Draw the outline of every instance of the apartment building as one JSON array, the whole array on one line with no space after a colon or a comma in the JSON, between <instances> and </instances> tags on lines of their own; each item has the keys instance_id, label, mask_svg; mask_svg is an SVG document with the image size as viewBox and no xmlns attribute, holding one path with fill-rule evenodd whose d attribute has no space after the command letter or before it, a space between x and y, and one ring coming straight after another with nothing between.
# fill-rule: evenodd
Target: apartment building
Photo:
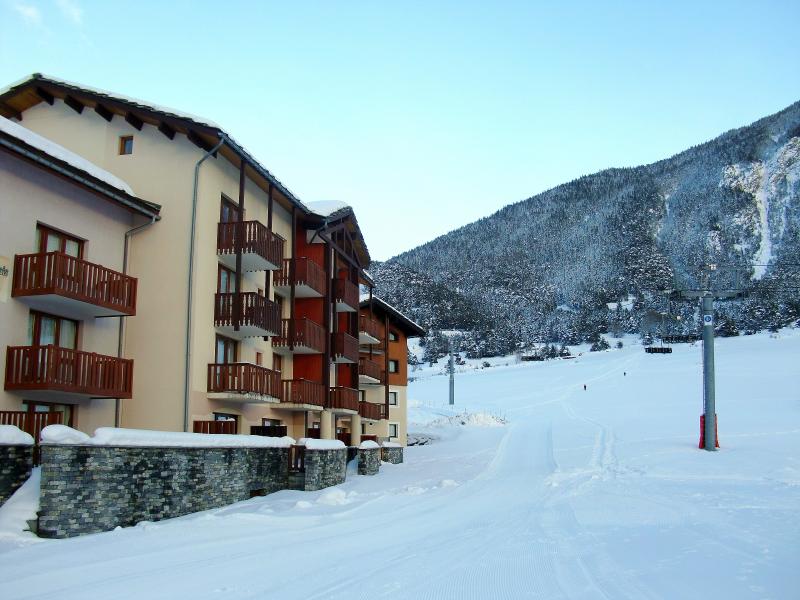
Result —
<instances>
[{"instance_id":1,"label":"apartment building","mask_svg":"<svg viewBox=\"0 0 800 600\"><path fill-rule=\"evenodd\" d=\"M0 200L2 204L0 223L0 340L5 351L4 389L0 393L0 424L14 424L35 434L46 424L61 423L88 430L115 423L122 399L131 398L134 361L124 354L120 345L121 320L136 315L138 293L137 280L127 274L126 247L133 234L157 220L160 207L135 196L128 184L72 152L0 116Z\"/></svg>"},{"instance_id":2,"label":"apartment building","mask_svg":"<svg viewBox=\"0 0 800 600\"><path fill-rule=\"evenodd\" d=\"M362 363L359 351L385 341L365 333L359 313L359 285L371 290L373 284L367 272L370 256L352 208L340 203L303 203L226 132L212 121L96 89L36 74L0 91L0 114L61 145L128 184L142 197L161 206L161 221L129 238L125 271L139 281L135 314L128 314L119 341L123 355L136 363L131 389L115 404L117 425L148 429L332 438L352 426L359 437L361 414L368 415L365 431L389 431L388 412L379 415L371 404L386 406L385 395L359 394ZM25 249L10 248L2 251L16 254ZM19 394L9 389L6 371L6 393Z\"/></svg>"}]
</instances>

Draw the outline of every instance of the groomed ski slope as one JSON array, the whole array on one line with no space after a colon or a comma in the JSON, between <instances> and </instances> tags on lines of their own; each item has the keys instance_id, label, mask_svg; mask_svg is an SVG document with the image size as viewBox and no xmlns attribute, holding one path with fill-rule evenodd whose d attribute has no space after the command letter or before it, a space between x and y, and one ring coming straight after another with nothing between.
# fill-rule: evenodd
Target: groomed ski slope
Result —
<instances>
[{"instance_id":1,"label":"groomed ski slope","mask_svg":"<svg viewBox=\"0 0 800 600\"><path fill-rule=\"evenodd\" d=\"M496 427L416 427L440 438L431 445L406 449L405 465L384 465L376 478L350 475L345 485L313 493L288 491L183 518L64 541L36 541L20 536L0 537L1 598L117 599L164 598L347 598L638 598L793 598L800 589L800 392L798 372L800 334L789 330L776 339L763 335L717 341L717 394L721 450L712 454L697 449L698 419L701 411L700 346L677 345L672 355L645 355L640 346L584 355L575 360L498 367L457 375L457 409L506 417L509 425ZM413 382L411 420L428 422L455 413L447 406L447 378L439 376Z\"/></svg>"}]
</instances>

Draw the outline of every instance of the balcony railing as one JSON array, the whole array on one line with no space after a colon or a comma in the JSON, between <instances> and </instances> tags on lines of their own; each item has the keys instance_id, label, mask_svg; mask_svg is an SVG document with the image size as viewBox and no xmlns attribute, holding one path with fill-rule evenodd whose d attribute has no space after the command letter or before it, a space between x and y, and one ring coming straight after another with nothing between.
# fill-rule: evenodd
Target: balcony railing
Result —
<instances>
[{"instance_id":1,"label":"balcony railing","mask_svg":"<svg viewBox=\"0 0 800 600\"><path fill-rule=\"evenodd\" d=\"M197 420L193 422L193 433L216 434L237 434L237 424L236 420L228 420L224 421L212 420Z\"/></svg>"},{"instance_id":2,"label":"balcony railing","mask_svg":"<svg viewBox=\"0 0 800 600\"><path fill-rule=\"evenodd\" d=\"M347 387L340 387L332 387L328 408L332 409L347 410L357 412L359 409L359 394L357 390Z\"/></svg>"},{"instance_id":3,"label":"balcony railing","mask_svg":"<svg viewBox=\"0 0 800 600\"><path fill-rule=\"evenodd\" d=\"M363 401L359 403L359 413L362 418L378 421L377 420L385 419L385 405L371 402Z\"/></svg>"},{"instance_id":4,"label":"balcony railing","mask_svg":"<svg viewBox=\"0 0 800 600\"><path fill-rule=\"evenodd\" d=\"M235 265L236 254L241 243L242 261L244 270L249 271L272 270L281 268L283 261L283 252L285 240L277 234L271 231L259 221L223 222L218 224L217 245L217 252L229 268L231 262Z\"/></svg>"},{"instance_id":5,"label":"balcony railing","mask_svg":"<svg viewBox=\"0 0 800 600\"><path fill-rule=\"evenodd\" d=\"M359 295L358 286L349 281L342 279L336 279L334 286L334 300L337 311L357 312L359 305Z\"/></svg>"},{"instance_id":6,"label":"balcony railing","mask_svg":"<svg viewBox=\"0 0 800 600\"><path fill-rule=\"evenodd\" d=\"M207 384L208 393L222 393L251 394L279 399L281 398L282 386L279 372L251 363L217 363L208 365Z\"/></svg>"},{"instance_id":7,"label":"balcony railing","mask_svg":"<svg viewBox=\"0 0 800 600\"><path fill-rule=\"evenodd\" d=\"M379 383L384 383L384 369L381 368L381 365L371 360L361 356L358 361L359 367L359 377L372 381L368 382Z\"/></svg>"},{"instance_id":8,"label":"balcony railing","mask_svg":"<svg viewBox=\"0 0 800 600\"><path fill-rule=\"evenodd\" d=\"M288 349L293 346L293 351L297 353L323 353L325 350L325 328L307 318L300 318L298 319L283 319L282 326L281 335L272 340L272 344L276 351L283 348Z\"/></svg>"},{"instance_id":9,"label":"balcony railing","mask_svg":"<svg viewBox=\"0 0 800 600\"><path fill-rule=\"evenodd\" d=\"M215 326L223 330L227 335L240 339L245 337L266 336L272 336L280 334L281 322L279 307L276 303L255 292L245 292L241 293L215 293L214 319ZM239 325L238 332L236 328L237 320Z\"/></svg>"},{"instance_id":10,"label":"balcony railing","mask_svg":"<svg viewBox=\"0 0 800 600\"><path fill-rule=\"evenodd\" d=\"M376 320L365 315L359 315L359 342L369 344L379 343L383 338L383 333L381 324Z\"/></svg>"},{"instance_id":11,"label":"balcony railing","mask_svg":"<svg viewBox=\"0 0 800 600\"><path fill-rule=\"evenodd\" d=\"M326 289L326 279L324 269L312 260L304 257L299 257L294 259L284 259L281 271L275 274L275 288L285 294L288 294L292 284L292 262L294 264L295 297L321 297L325 295Z\"/></svg>"},{"instance_id":12,"label":"balcony railing","mask_svg":"<svg viewBox=\"0 0 800 600\"><path fill-rule=\"evenodd\" d=\"M336 434L336 439L342 442L346 447L351 445L352 436L350 432L340 432Z\"/></svg>"},{"instance_id":13,"label":"balcony railing","mask_svg":"<svg viewBox=\"0 0 800 600\"><path fill-rule=\"evenodd\" d=\"M334 362L354 363L358 362L359 357L358 340L349 334L342 332L332 333L332 357Z\"/></svg>"},{"instance_id":14,"label":"balcony railing","mask_svg":"<svg viewBox=\"0 0 800 600\"><path fill-rule=\"evenodd\" d=\"M325 387L319 383L303 379L283 380L283 392L282 401L286 403L309 405L323 407L325 406Z\"/></svg>"},{"instance_id":15,"label":"balcony railing","mask_svg":"<svg viewBox=\"0 0 800 600\"><path fill-rule=\"evenodd\" d=\"M45 427L52 424L62 424L63 412L39 412L17 411L0 411L0 425L13 425L30 434L34 438L35 444L39 442L41 430Z\"/></svg>"},{"instance_id":16,"label":"balcony railing","mask_svg":"<svg viewBox=\"0 0 800 600\"><path fill-rule=\"evenodd\" d=\"M88 397L109 398L132 398L133 360L47 345L45 346L8 346L6 358L5 389L9 391L20 390L24 391L57 392Z\"/></svg>"},{"instance_id":17,"label":"balcony railing","mask_svg":"<svg viewBox=\"0 0 800 600\"><path fill-rule=\"evenodd\" d=\"M65 316L84 318L88 316L109 316L136 315L137 279L99 265L58 252L15 255L12 296L29 299L31 304L42 310L52 310L47 297L52 296L68 299L72 302L54 299L50 303L57 303L58 309L52 312Z\"/></svg>"}]
</instances>

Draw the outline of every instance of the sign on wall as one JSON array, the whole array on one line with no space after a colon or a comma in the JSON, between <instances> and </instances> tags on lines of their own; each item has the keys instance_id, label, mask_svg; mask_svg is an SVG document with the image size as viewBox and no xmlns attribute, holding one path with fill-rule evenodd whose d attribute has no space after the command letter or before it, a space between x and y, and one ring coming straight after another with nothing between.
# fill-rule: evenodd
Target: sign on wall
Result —
<instances>
[{"instance_id":1,"label":"sign on wall","mask_svg":"<svg viewBox=\"0 0 800 600\"><path fill-rule=\"evenodd\" d=\"M11 290L11 274L12 266L11 259L0 255L0 302L5 302L9 299Z\"/></svg>"}]
</instances>

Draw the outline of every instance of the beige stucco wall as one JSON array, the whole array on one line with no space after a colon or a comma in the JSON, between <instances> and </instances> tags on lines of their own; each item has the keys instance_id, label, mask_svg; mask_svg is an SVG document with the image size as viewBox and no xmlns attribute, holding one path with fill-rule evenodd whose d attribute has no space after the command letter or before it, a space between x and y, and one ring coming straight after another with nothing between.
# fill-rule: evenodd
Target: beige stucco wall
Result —
<instances>
[{"instance_id":1,"label":"beige stucco wall","mask_svg":"<svg viewBox=\"0 0 800 600\"><path fill-rule=\"evenodd\" d=\"M53 107L43 103L25 112L24 125L82 155L125 180L139 197L162 205L161 222L133 236L130 246L129 272L140 279L137 315L127 321L125 333L125 355L135 360L133 399L123 403L122 426L166 430L182 430L184 419L184 368L192 194L195 163L205 154L180 133L172 141L146 123L140 132L118 116L108 123L89 108L78 114L58 100ZM266 406L209 400L207 396L207 365L214 360L215 330L213 320L213 304L217 283L216 235L222 193L238 202L239 170L221 156L205 161L200 171L196 226L193 292L193 319L190 350L190 389L189 428L194 419L210 419L215 411L240 415L240 432L249 432L249 425L260 425L262 417L285 420L295 415ZM245 190L245 218L267 222L267 194L248 179ZM271 345L257 337L240 342L239 361L254 362L256 350L263 353L263 366L272 367ZM287 240L284 255L290 257L291 222L289 212L274 202L273 230ZM245 273L241 291L254 291L265 286L265 272ZM118 155L119 136L134 136L132 155ZM291 359L284 358L283 379L291 377Z\"/></svg>"},{"instance_id":2,"label":"beige stucco wall","mask_svg":"<svg viewBox=\"0 0 800 600\"><path fill-rule=\"evenodd\" d=\"M407 387L390 385L389 388L390 392L397 392L398 405L390 405L389 419L380 421L376 423L370 423L363 421L366 425L366 434L376 435L380 437L388 437L389 431L389 423L398 423L398 436L390 440L399 443L405 446L407 442ZM384 386L365 386L360 389L365 390L365 399L371 402L380 403L384 403Z\"/></svg>"},{"instance_id":3,"label":"beige stucco wall","mask_svg":"<svg viewBox=\"0 0 800 600\"><path fill-rule=\"evenodd\" d=\"M41 168L0 150L0 257L6 257L12 266L14 254L36 253L36 223L42 223L87 240L84 245L84 259L118 271L122 271L124 233L138 222L130 212ZM27 345L29 307L22 300L10 298L12 272L9 272L8 294L0 294L0 350L4 356L8 345ZM82 321L79 326L78 349L117 356L118 321L116 317ZM91 434L97 426L114 426L115 400L102 399L78 402L76 427ZM20 410L25 394L0 390L0 410Z\"/></svg>"}]
</instances>

